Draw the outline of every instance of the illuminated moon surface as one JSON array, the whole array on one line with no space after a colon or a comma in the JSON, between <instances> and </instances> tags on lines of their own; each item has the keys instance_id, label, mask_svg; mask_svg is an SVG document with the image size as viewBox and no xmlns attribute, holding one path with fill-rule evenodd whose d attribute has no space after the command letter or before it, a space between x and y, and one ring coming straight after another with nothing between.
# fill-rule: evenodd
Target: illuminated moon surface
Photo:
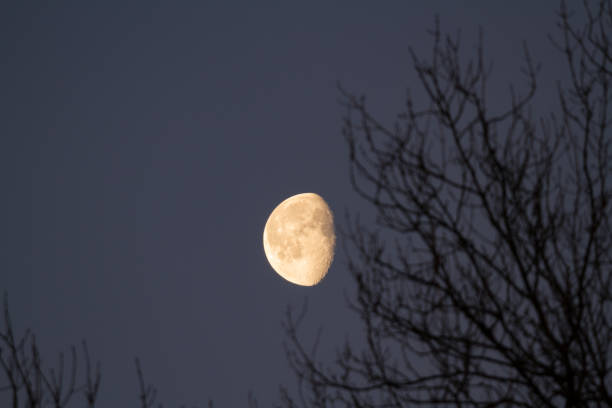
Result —
<instances>
[{"instance_id":1,"label":"illuminated moon surface","mask_svg":"<svg viewBox=\"0 0 612 408\"><path fill-rule=\"evenodd\" d=\"M327 273L333 259L335 243L335 236L332 212L322 197L313 193L303 193L291 197L283 201L272 211L265 225L263 236L263 243L266 256L273 269L282 277L292 283L305 286L315 285L321 281Z\"/></svg>"}]
</instances>

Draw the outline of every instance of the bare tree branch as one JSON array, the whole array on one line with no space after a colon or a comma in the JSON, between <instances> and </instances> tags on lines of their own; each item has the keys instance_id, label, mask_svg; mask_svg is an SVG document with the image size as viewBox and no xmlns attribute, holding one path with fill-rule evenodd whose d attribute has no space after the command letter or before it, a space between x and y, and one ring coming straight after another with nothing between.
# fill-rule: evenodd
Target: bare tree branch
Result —
<instances>
[{"instance_id":1,"label":"bare tree branch","mask_svg":"<svg viewBox=\"0 0 612 408\"><path fill-rule=\"evenodd\" d=\"M602 0L596 4L584 1L588 21L577 27L563 2L558 15L560 37L552 42L565 56L570 80L558 84L560 111L539 118L532 113L539 69L524 47L524 91L518 93L511 87L506 110L494 111L487 102L490 65L484 55L481 32L474 55L466 61L457 36L443 35L437 21L432 31L433 53L428 60L411 51L413 65L429 102L419 111L410 95L394 126L386 126L370 113L365 100L339 87L347 112L343 132L349 148L351 182L356 192L374 207L378 216L376 229L351 221L348 233L352 246L349 266L358 290L350 305L365 325L365 346L359 350L352 344L344 344L332 366L321 364L303 345L298 334L299 321L289 314L284 325L288 339L287 355L301 386L303 406L334 407L401 407L409 405L479 407L483 406L596 407L612 406L612 142L609 119L612 12L612 1ZM299 405L285 393L284 406Z\"/></svg>"}]
</instances>

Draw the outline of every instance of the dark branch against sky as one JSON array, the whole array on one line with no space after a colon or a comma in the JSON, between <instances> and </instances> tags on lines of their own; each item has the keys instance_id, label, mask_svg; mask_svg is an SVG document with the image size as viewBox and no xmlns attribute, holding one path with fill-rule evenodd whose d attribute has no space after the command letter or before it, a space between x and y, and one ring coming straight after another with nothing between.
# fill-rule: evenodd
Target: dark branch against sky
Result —
<instances>
[{"instance_id":1,"label":"dark branch against sky","mask_svg":"<svg viewBox=\"0 0 612 408\"><path fill-rule=\"evenodd\" d=\"M366 2L277 3L171 2L106 2L93 5L84 2L16 3L0 8L0 189L0 289L7 291L16 328L33 328L44 356L50 356L85 337L93 358L102 360L101 406L122 406L137 402L137 382L132 359L138 355L148 380L156 384L164 404L204 404L210 397L223 406L245 406L249 389L266 405L277 399L277 385L295 382L284 356L281 322L286 306L309 302L309 325L325 327L327 337L357 336L360 331L344 302L343 294L352 290L343 255L340 251L326 279L314 288L295 287L278 277L265 261L261 241L264 222L274 206L289 195L312 191L326 198L341 225L345 209L363 211L349 184L347 152L340 132L343 110L338 104L337 80L353 92L367 94L373 110L389 120L401 110L406 88L415 86L407 47L425 54L432 44L427 32L438 13L444 30L462 29L463 44L468 48L475 43L478 25L483 27L485 52L494 62L493 106L506 100L509 81L519 81L523 40L542 69L538 101L545 111L555 105L554 80L566 74L557 69L559 57L546 38L554 30L556 1L506 3L438 1L373 4Z\"/></svg>"}]
</instances>

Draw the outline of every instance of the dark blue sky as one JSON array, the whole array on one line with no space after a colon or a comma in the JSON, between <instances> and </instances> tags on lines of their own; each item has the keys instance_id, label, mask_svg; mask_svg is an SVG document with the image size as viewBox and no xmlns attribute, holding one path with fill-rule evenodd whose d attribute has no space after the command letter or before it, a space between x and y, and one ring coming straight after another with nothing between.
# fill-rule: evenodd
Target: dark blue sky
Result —
<instances>
[{"instance_id":1,"label":"dark blue sky","mask_svg":"<svg viewBox=\"0 0 612 408\"><path fill-rule=\"evenodd\" d=\"M309 298L308 328L324 327L322 354L329 354L340 338L359 338L359 327L343 300L353 289L343 253L339 251L328 275L316 288L297 287L279 278L267 264L260 241L267 216L280 201L296 193L316 192L327 200L341 226L345 210L368 211L352 192L349 182L347 153L341 133L342 108L338 104L337 80L351 91L367 94L373 110L387 121L401 110L406 88L420 92L407 52L410 45L421 55L429 56L431 41L426 32L438 12L444 29L463 28L465 50L472 50L478 25L484 28L486 50L494 62L492 104L504 103L509 80L518 80L522 42L526 40L535 60L543 64L540 102L545 110L553 106L553 81L564 74L557 69L559 58L545 36L555 30L556 1L464 1L220 2L188 1L180 2L6 2L0 9L0 289L7 291L16 327L33 329L48 361L68 345L87 338L92 355L103 363L100 407L137 406L137 387L133 357L141 357L146 378L158 387L160 399L166 406L201 404L212 398L220 406L244 406L250 389L265 407L276 401L279 384L294 385L294 378L284 358L281 322L287 305L299 306Z\"/></svg>"}]
</instances>

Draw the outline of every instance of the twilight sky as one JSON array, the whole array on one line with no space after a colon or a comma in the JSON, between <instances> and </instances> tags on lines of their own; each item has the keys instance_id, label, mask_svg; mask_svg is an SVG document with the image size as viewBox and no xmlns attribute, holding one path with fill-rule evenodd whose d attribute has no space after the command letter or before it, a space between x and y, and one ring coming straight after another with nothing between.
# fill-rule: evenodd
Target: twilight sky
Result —
<instances>
[{"instance_id":1,"label":"twilight sky","mask_svg":"<svg viewBox=\"0 0 612 408\"><path fill-rule=\"evenodd\" d=\"M430 55L431 40L427 33L438 13L444 30L461 28L465 51L472 51L478 25L484 29L486 50L494 62L492 105L506 102L509 81L519 81L522 41L526 41L534 59L542 64L538 101L544 111L555 106L553 81L565 74L557 69L560 58L545 36L555 30L556 1L340 1L334 2L110 1L11 2L0 7L0 290L8 292L15 327L33 329L47 361L55 361L56 353L87 338L92 356L103 364L99 407L137 406L137 386L133 357L140 356L146 379L158 387L159 401L169 408L183 404L204 406L209 398L224 407L246 406L247 392L253 391L263 407L278 401L278 385L294 386L294 377L285 360L281 324L287 306L300 307L308 298L306 341L322 326L321 356L329 355L344 337L359 339L360 327L344 302L354 291L339 236L338 251L328 276L315 288L296 287L277 276L266 261L261 242L264 224L271 210L289 195L314 191L326 199L341 227L346 211L368 213L349 185L347 150L341 134L342 111L335 82L356 93L366 93L373 111L388 121L401 111L407 87L422 95L409 61L408 46L424 57Z\"/></svg>"}]
</instances>

